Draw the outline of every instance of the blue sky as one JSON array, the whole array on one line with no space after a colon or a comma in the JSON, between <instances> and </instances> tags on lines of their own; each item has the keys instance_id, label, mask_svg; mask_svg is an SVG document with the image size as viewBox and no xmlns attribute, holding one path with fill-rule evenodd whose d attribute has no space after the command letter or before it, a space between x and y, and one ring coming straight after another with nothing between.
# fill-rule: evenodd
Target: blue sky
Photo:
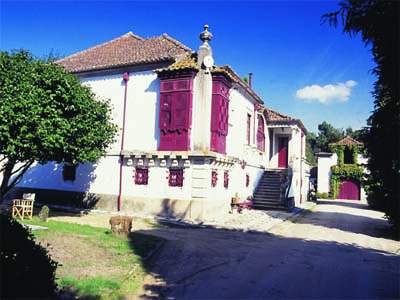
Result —
<instances>
[{"instance_id":1,"label":"blue sky","mask_svg":"<svg viewBox=\"0 0 400 300\"><path fill-rule=\"evenodd\" d=\"M310 131L317 131L317 125L325 120L337 127L345 128L351 126L356 129L364 126L374 104L371 94L374 77L370 71L374 65L369 48L364 46L360 38L344 35L340 29L320 24L320 15L337 9L337 3L332 1L256 1L252 2L204 1L154 2L80 1L38 1L0 1L0 50L26 48L39 57L48 54L51 50L62 55L67 55L111 39L130 31L144 37L154 36L166 32L196 51L200 43L198 36L204 24L208 23L214 38L211 43L216 64L230 64L241 77L252 71L253 75L253 87L263 98L267 106L281 112L301 118Z\"/></svg>"}]
</instances>

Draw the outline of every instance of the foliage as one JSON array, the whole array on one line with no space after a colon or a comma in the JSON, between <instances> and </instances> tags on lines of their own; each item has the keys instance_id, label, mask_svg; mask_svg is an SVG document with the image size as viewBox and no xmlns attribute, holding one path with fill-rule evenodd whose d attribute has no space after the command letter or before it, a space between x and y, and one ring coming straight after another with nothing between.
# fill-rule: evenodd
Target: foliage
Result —
<instances>
[{"instance_id":1,"label":"foliage","mask_svg":"<svg viewBox=\"0 0 400 300\"><path fill-rule=\"evenodd\" d=\"M308 163L312 166L314 166L317 164L317 160L314 153L313 149L315 148L315 144L316 136L313 132L308 132L306 136L306 159Z\"/></svg>"},{"instance_id":2,"label":"foliage","mask_svg":"<svg viewBox=\"0 0 400 300\"><path fill-rule=\"evenodd\" d=\"M0 202L6 193L20 180L27 169L36 161L43 164L49 161L76 163L93 162L103 155L107 147L111 144L117 127L111 123L111 113L109 101L96 100L90 88L82 85L77 77L68 73L60 66L56 64L35 59L26 50L12 53L0 52L0 73L2 74L0 84L0 171L4 177L0 187Z\"/></svg>"},{"instance_id":3,"label":"foliage","mask_svg":"<svg viewBox=\"0 0 400 300\"><path fill-rule=\"evenodd\" d=\"M329 199L329 194L325 192L323 193L321 193L317 192L316 194L316 198L325 199Z\"/></svg>"},{"instance_id":4,"label":"foliage","mask_svg":"<svg viewBox=\"0 0 400 300\"><path fill-rule=\"evenodd\" d=\"M361 167L355 164L341 164L343 165L332 166L331 169L330 188L331 186L331 197L334 198L334 199L338 197L340 185L341 180L347 179L351 179L361 183L363 182L364 173L364 169Z\"/></svg>"},{"instance_id":5,"label":"foliage","mask_svg":"<svg viewBox=\"0 0 400 300\"><path fill-rule=\"evenodd\" d=\"M46 249L36 243L34 238L30 231L14 220L7 216L0 214L1 234L1 246L0 255L2 276L1 277L1 298L34 299L50 299L54 298L56 289L55 276L57 265L49 256Z\"/></svg>"},{"instance_id":6,"label":"foliage","mask_svg":"<svg viewBox=\"0 0 400 300\"><path fill-rule=\"evenodd\" d=\"M43 222L47 222L47 221L49 214L49 207L45 205L43 206L42 206L40 211L38 215L39 219Z\"/></svg>"},{"instance_id":7,"label":"foliage","mask_svg":"<svg viewBox=\"0 0 400 300\"><path fill-rule=\"evenodd\" d=\"M398 228L400 227L399 183L400 179L400 96L398 83L400 76L399 61L400 45L399 40L400 32L400 2L396 1L364 0L346 0L339 3L339 10L323 16L323 20L328 21L333 25L337 25L338 19L342 21L344 32L353 36L360 34L365 44L370 45L376 65L372 72L377 76L373 92L375 108L369 119L363 141L365 145L369 172L366 182L366 188L369 203L372 207L383 210L391 222Z\"/></svg>"},{"instance_id":8,"label":"foliage","mask_svg":"<svg viewBox=\"0 0 400 300\"><path fill-rule=\"evenodd\" d=\"M352 156L352 164L357 164L358 162L358 158L359 150L360 146L356 145L332 145L332 144L328 147L330 147L331 152L335 152L337 154L338 158L338 165L341 166L345 164L345 151L346 149L350 151Z\"/></svg>"}]
</instances>

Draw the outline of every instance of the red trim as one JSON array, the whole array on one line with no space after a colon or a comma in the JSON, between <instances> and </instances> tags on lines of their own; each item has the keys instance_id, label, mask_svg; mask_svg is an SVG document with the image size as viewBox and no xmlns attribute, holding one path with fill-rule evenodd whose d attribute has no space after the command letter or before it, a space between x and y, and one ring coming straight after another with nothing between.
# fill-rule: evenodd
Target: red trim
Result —
<instances>
[{"instance_id":1,"label":"red trim","mask_svg":"<svg viewBox=\"0 0 400 300\"><path fill-rule=\"evenodd\" d=\"M119 180L119 190L117 204L117 208L119 212L121 210L122 196L122 185L123 165L123 159L122 152L124 148L124 144L125 126L126 107L127 97L129 76L129 75L128 71L123 74L123 79L125 83L125 89L124 98L123 111L122 130L121 137L120 158Z\"/></svg>"}]
</instances>

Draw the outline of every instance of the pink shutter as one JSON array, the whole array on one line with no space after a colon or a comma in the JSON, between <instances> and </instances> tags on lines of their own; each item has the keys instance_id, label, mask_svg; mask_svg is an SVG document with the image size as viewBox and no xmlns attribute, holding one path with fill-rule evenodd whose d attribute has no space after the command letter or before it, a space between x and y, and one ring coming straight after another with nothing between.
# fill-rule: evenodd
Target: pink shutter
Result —
<instances>
[{"instance_id":1,"label":"pink shutter","mask_svg":"<svg viewBox=\"0 0 400 300\"><path fill-rule=\"evenodd\" d=\"M164 80L161 77L160 86L160 104L159 117L160 139L159 150L166 151L185 151L190 150L190 136L192 113L192 85L193 77L174 79L168 78Z\"/></svg>"},{"instance_id":2,"label":"pink shutter","mask_svg":"<svg viewBox=\"0 0 400 300\"><path fill-rule=\"evenodd\" d=\"M251 120L251 115L249 114L247 114L247 122L246 137L246 141L249 146L250 144L250 136Z\"/></svg>"},{"instance_id":3,"label":"pink shutter","mask_svg":"<svg viewBox=\"0 0 400 300\"><path fill-rule=\"evenodd\" d=\"M260 151L264 152L265 150L265 142L264 125L264 121L261 115L258 115L258 120L257 137L257 147Z\"/></svg>"},{"instance_id":4,"label":"pink shutter","mask_svg":"<svg viewBox=\"0 0 400 300\"><path fill-rule=\"evenodd\" d=\"M229 93L230 83L226 81L223 77L218 76L213 76L212 110L211 108L211 142L210 140L211 150L213 151L224 154L226 153L226 137L228 133L229 104L228 95Z\"/></svg>"}]
</instances>

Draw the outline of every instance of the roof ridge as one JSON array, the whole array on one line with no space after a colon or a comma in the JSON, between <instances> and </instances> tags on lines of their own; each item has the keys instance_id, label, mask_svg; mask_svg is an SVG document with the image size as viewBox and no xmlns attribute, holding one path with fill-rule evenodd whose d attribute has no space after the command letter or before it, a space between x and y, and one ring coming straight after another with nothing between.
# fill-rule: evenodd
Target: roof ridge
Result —
<instances>
[{"instance_id":1,"label":"roof ridge","mask_svg":"<svg viewBox=\"0 0 400 300\"><path fill-rule=\"evenodd\" d=\"M141 41L145 40L143 38L135 34L132 34L134 33L130 31L126 33L113 39L94 46L77 52L73 54L67 56L63 58L56 61L55 62L55 63L59 63L66 59L67 58L71 58L76 56L87 52L98 48L109 44L123 38L131 37Z\"/></svg>"},{"instance_id":2,"label":"roof ridge","mask_svg":"<svg viewBox=\"0 0 400 300\"><path fill-rule=\"evenodd\" d=\"M164 34L160 35L177 46L180 47L185 50L190 51L192 52L193 50L182 43L176 39L170 36L166 33L162 33Z\"/></svg>"}]
</instances>

